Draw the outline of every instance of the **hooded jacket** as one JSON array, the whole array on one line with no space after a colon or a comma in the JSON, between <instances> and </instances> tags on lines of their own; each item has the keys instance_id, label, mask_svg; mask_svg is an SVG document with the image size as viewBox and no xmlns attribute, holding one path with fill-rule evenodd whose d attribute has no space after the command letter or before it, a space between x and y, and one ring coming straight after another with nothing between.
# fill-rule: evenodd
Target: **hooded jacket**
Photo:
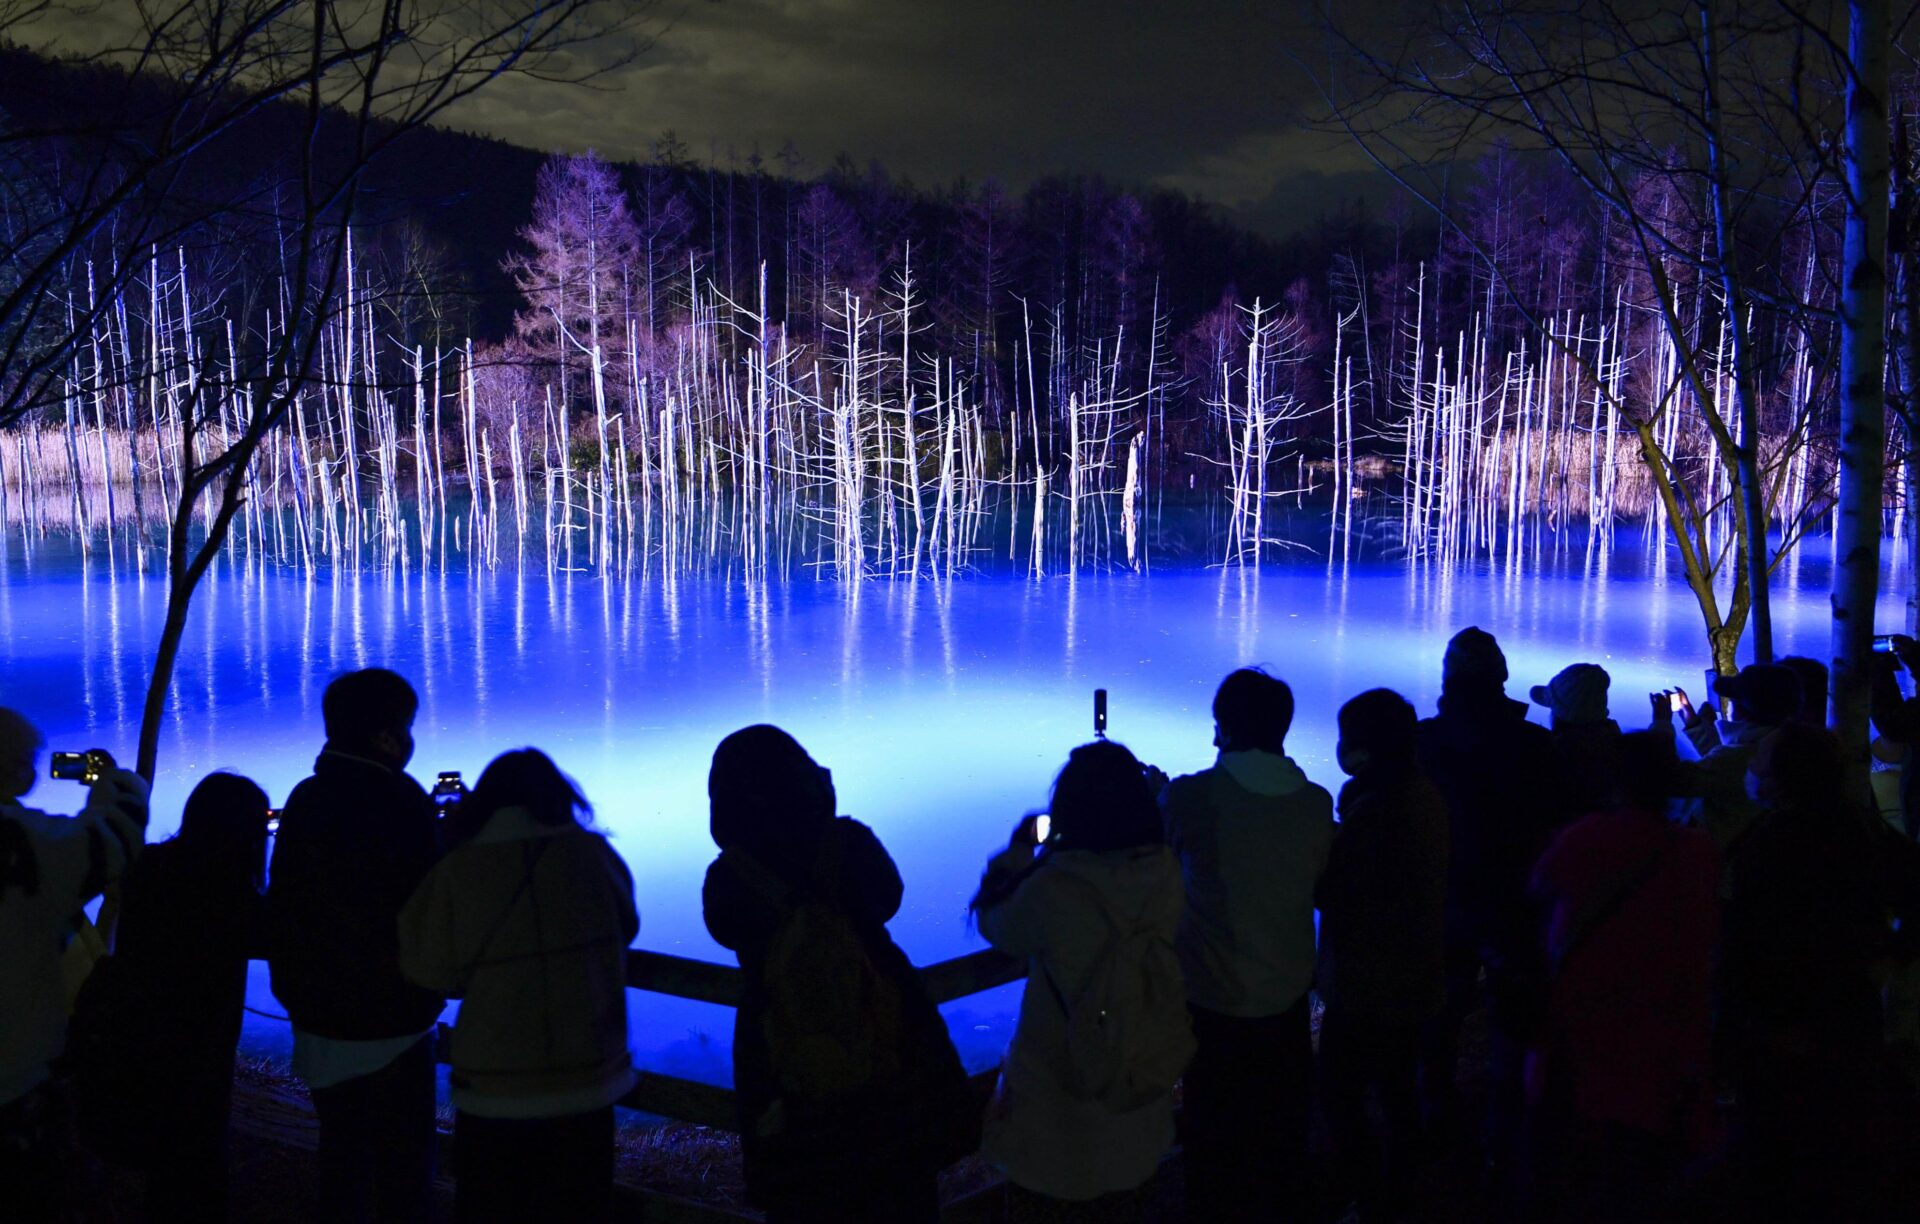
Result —
<instances>
[{"instance_id":1,"label":"hooded jacket","mask_svg":"<svg viewBox=\"0 0 1920 1224\"><path fill-rule=\"evenodd\" d=\"M901 904L903 885L898 870L876 835L866 825L844 816L809 822L812 836L790 830L787 842L742 838L731 843L802 896L818 887L812 875L828 838L838 838L839 867L829 902L851 922L876 968L897 983L901 993L901 1038L910 1064L902 1084L865 1094L854 1103L805 1101L783 1091L766 1030L771 1005L765 975L770 946L786 918L781 906L743 876L735 859L723 855L709 867L702 889L703 917L714 941L736 953L746 984L735 1013L733 1064L744 1172L750 1200L759 1206L830 1212L843 1201L847 1183L871 1179L878 1164L890 1178L911 1170L931 1180L945 1161L955 1158L950 1125L958 1112L967 1132L962 1145L971 1150L977 1111L943 1020L913 967L885 929ZM769 844L786 850L779 858L768 855Z\"/></svg>"},{"instance_id":2,"label":"hooded jacket","mask_svg":"<svg viewBox=\"0 0 1920 1224\"><path fill-rule=\"evenodd\" d=\"M49 1077L52 1063L64 1048L67 1019L61 964L75 915L112 880L118 878L141 846L147 817L147 786L141 778L125 770L114 770L92 785L85 808L74 818L56 817L15 804L0 805L0 836L13 840L19 875L0 882L0 1106L22 1097Z\"/></svg>"},{"instance_id":3,"label":"hooded jacket","mask_svg":"<svg viewBox=\"0 0 1920 1224\"><path fill-rule=\"evenodd\" d=\"M275 943L270 954L271 986L296 1028L325 1039L362 1041L419 1035L433 1025L444 1006L444 996L408 981L399 970L398 914L440 857L437 815L429 795L407 773L329 748L316 759L314 774L296 787L286 802L272 857L267 905Z\"/></svg>"},{"instance_id":4,"label":"hooded jacket","mask_svg":"<svg viewBox=\"0 0 1920 1224\"><path fill-rule=\"evenodd\" d=\"M399 962L408 979L427 990L463 1000L451 1041L451 1084L456 1107L479 1116L529 1118L586 1112L618 1101L635 1081L627 1042L626 953L639 928L630 872L602 835L573 824L539 825L523 807L496 810L472 840L454 849L430 872L399 917Z\"/></svg>"},{"instance_id":5,"label":"hooded jacket","mask_svg":"<svg viewBox=\"0 0 1920 1224\"><path fill-rule=\"evenodd\" d=\"M1167 847L1155 846L1105 853L1065 850L1048 852L1009 892L981 905L977 917L980 933L995 949L1029 961L1030 969L1016 1028L985 1125L982 1153L1017 1185L1058 1199L1085 1200L1138 1186L1150 1178L1174 1140L1172 1096L1120 1115L1072 1095L1065 1080L1069 1020L1059 1001L1081 996L1117 923L1155 927L1170 943L1178 930L1183 901L1178 863ZM989 879L1022 870L1025 850L1008 850L989 867Z\"/></svg>"},{"instance_id":6,"label":"hooded jacket","mask_svg":"<svg viewBox=\"0 0 1920 1224\"><path fill-rule=\"evenodd\" d=\"M1222 753L1215 768L1170 782L1163 802L1169 843L1179 859L1187 899L1177 942L1192 1005L1239 1018L1281 1014L1298 1002L1312 985L1315 963L1314 890L1327 861L1334 831L1332 798L1287 756L1255 750Z\"/></svg>"}]
</instances>

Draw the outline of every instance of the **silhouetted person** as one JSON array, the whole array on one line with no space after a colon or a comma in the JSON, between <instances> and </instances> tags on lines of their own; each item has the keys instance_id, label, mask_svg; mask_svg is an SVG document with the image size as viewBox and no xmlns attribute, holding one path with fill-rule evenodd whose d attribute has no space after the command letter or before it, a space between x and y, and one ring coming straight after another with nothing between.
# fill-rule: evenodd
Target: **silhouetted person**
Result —
<instances>
[{"instance_id":1,"label":"silhouetted person","mask_svg":"<svg viewBox=\"0 0 1920 1224\"><path fill-rule=\"evenodd\" d=\"M1551 711L1551 734L1559 777L1559 805L1565 821L1613 806L1621 729L1609 715L1608 700L1610 677L1604 669L1592 663L1576 663L1562 670L1545 686L1534 686L1530 692L1533 703Z\"/></svg>"},{"instance_id":2,"label":"silhouetted person","mask_svg":"<svg viewBox=\"0 0 1920 1224\"><path fill-rule=\"evenodd\" d=\"M139 1015L109 1020L127 1040L105 1072L126 1071L130 1083L104 1086L103 1110L130 1107L131 1117L101 1119L107 1126L123 1120L135 1123L138 1163L146 1170L148 1216L156 1220L220 1220L227 1215L227 1140L235 1057L245 1004L248 962L261 942L269 801L257 784L233 773L214 773L198 783L185 804L179 831L172 839L147 848L125 878L114 955L100 970L100 986L137 1007Z\"/></svg>"},{"instance_id":3,"label":"silhouetted person","mask_svg":"<svg viewBox=\"0 0 1920 1224\"><path fill-rule=\"evenodd\" d=\"M1358 1196L1362 1219L1399 1219L1407 1207L1420 1135L1418 1072L1421 1032L1445 1007L1444 923L1447 871L1447 811L1441 794L1419 770L1416 752L1416 712L1400 694L1377 688L1348 701L1339 712L1338 760L1350 777L1339 795L1340 822L1315 896L1321 913L1317 990L1325 1007L1319 1035L1323 1096L1345 1194ZM1369 1098L1379 1106L1379 1127L1368 1119Z\"/></svg>"},{"instance_id":4,"label":"silhouetted person","mask_svg":"<svg viewBox=\"0 0 1920 1224\"><path fill-rule=\"evenodd\" d=\"M1889 899L1882 887L1875 817L1847 800L1839 741L1823 730L1793 724L1762 741L1751 761L1752 788L1764 814L1734 851L1723 951L1724 999L1738 1103L1736 1147L1754 1191L1750 1209L1767 1219L1864 1218L1857 1194L1872 1184L1871 1146L1884 1074L1880 986L1875 967L1893 947Z\"/></svg>"},{"instance_id":5,"label":"silhouetted person","mask_svg":"<svg viewBox=\"0 0 1920 1224\"><path fill-rule=\"evenodd\" d=\"M1794 720L1814 727L1825 728L1827 724L1827 709L1830 693L1829 670L1825 664L1815 659L1802 656L1787 656L1778 660L1778 665L1793 673L1799 683L1801 699Z\"/></svg>"},{"instance_id":6,"label":"silhouetted person","mask_svg":"<svg viewBox=\"0 0 1920 1224\"><path fill-rule=\"evenodd\" d=\"M123 871L142 846L147 814L147 786L136 774L115 768L87 789L85 807L73 818L56 817L24 806L20 799L33 788L43 737L27 719L11 709L0 709L0 1214L24 1221L59 1219L72 1207L75 1149L71 1110L67 1095L53 1077L53 1065L64 1045L67 1021L62 959L77 913Z\"/></svg>"},{"instance_id":7,"label":"silhouetted person","mask_svg":"<svg viewBox=\"0 0 1920 1224\"><path fill-rule=\"evenodd\" d=\"M1538 1213L1555 1218L1648 1221L1671 1214L1681 1165L1706 1139L1712 1115L1710 979L1717 924L1718 858L1706 833L1668 823L1665 810L1674 762L1669 741L1647 732L1622 738L1615 755L1619 802L1582 818L1558 835L1533 872L1533 889L1546 914L1545 943L1551 981L1545 1022L1536 1038L1529 1079L1540 1158Z\"/></svg>"},{"instance_id":8,"label":"silhouetted person","mask_svg":"<svg viewBox=\"0 0 1920 1224\"><path fill-rule=\"evenodd\" d=\"M1000 951L1027 960L1029 971L1016 1028L988 1114L982 1152L1008 1178L1012 1218L1132 1219L1142 1208L1135 1191L1151 1178L1174 1139L1172 1087L1194 1051L1175 941L1184 900L1178 862L1164 842L1159 809L1139 762L1122 745L1104 741L1077 747L1055 781L1050 804L1051 833L1044 847L1037 839L1034 815L1020 821L1007 848L992 857L972 906L981 934Z\"/></svg>"},{"instance_id":9,"label":"silhouetted person","mask_svg":"<svg viewBox=\"0 0 1920 1224\"><path fill-rule=\"evenodd\" d=\"M592 810L571 781L540 751L526 748L496 757L457 810L458 842L429 874L400 915L400 966L410 981L462 1002L450 1043L458 1217L463 1221L604 1220L610 1215L614 1156L614 1104L632 1088L635 1077L628 1049L626 951L639 930L631 874L604 837L586 826Z\"/></svg>"},{"instance_id":10,"label":"silhouetted person","mask_svg":"<svg viewBox=\"0 0 1920 1224\"><path fill-rule=\"evenodd\" d=\"M435 1025L445 998L406 980L398 964L398 913L440 857L439 833L433 801L404 770L412 755L417 696L403 677L381 668L342 674L322 695L327 740L310 777L295 787L285 806L273 853L268 896L276 943L270 958L272 988L293 1023L293 1070L308 1084L319 1123L319 1213L325 1221L418 1220L429 1216L435 1159Z\"/></svg>"},{"instance_id":11,"label":"silhouetted person","mask_svg":"<svg viewBox=\"0 0 1920 1224\"><path fill-rule=\"evenodd\" d=\"M733 1051L736 1097L748 1195L774 1221L933 1221L938 1217L937 1172L978 1144L978 1112L944 1022L884 926L899 910L903 884L889 855L868 827L837 814L832 777L784 730L756 725L731 734L716 748L709 777L712 839L722 852L706 874L702 898L706 926L716 942L736 952L747 982L736 1013Z\"/></svg>"},{"instance_id":12,"label":"silhouetted person","mask_svg":"<svg viewBox=\"0 0 1920 1224\"><path fill-rule=\"evenodd\" d=\"M1419 725L1418 742L1421 767L1445 797L1449 822L1449 871L1446 923L1449 1005L1423 1037L1422 1092L1428 1123L1444 1135L1455 1128L1455 1077L1460 1026L1474 1004L1478 975L1485 970L1488 1011L1488 1154L1496 1166L1508 1165L1514 1155L1523 1089L1521 1078L1527 1039L1544 1000L1537 915L1526 892L1531 868L1563 815L1556 753L1549 731L1526 720L1527 705L1504 696L1507 662L1493 637L1477 627L1458 632L1446 649L1438 713Z\"/></svg>"},{"instance_id":13,"label":"silhouetted person","mask_svg":"<svg viewBox=\"0 0 1920 1224\"><path fill-rule=\"evenodd\" d=\"M1332 799L1285 754L1284 741L1294 714L1293 694L1283 682L1257 669L1240 669L1225 677L1213 700L1215 766L1169 783L1163 799L1168 842L1180 859L1187 900L1177 940L1198 1051L1184 1079L1184 1142L1190 1203L1197 1219L1269 1219L1281 1214L1304 1165L1311 1112L1313 1070L1308 992L1315 972L1314 891L1333 839Z\"/></svg>"},{"instance_id":14,"label":"silhouetted person","mask_svg":"<svg viewBox=\"0 0 1920 1224\"><path fill-rule=\"evenodd\" d=\"M1712 838L1724 864L1759 814L1759 805L1749 796L1745 779L1749 763L1762 738L1800 715L1802 692L1794 672L1777 664L1749 664L1733 677L1719 678L1715 691L1725 706L1724 717L1715 720L1710 708L1686 719L1684 730L1700 755L1698 762L1680 761L1673 776L1673 794L1681 799L1679 811L1684 822L1704 829ZM1665 734L1671 730L1672 712L1667 701L1654 696L1652 729Z\"/></svg>"}]
</instances>

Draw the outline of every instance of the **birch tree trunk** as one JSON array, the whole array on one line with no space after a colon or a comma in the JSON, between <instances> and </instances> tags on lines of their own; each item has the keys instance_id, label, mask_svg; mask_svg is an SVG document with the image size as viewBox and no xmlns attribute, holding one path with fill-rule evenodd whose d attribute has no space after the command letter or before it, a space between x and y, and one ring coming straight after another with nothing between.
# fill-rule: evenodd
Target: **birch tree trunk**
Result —
<instances>
[{"instance_id":1,"label":"birch tree trunk","mask_svg":"<svg viewBox=\"0 0 1920 1224\"><path fill-rule=\"evenodd\" d=\"M1885 384L1886 260L1889 209L1888 62L1889 21L1887 0L1851 0L1846 143L1847 207L1841 301L1841 466L1832 590L1832 674L1830 722L1841 737L1850 770L1850 787L1864 797L1867 788L1868 702L1871 679L1871 648L1879 573L1885 449Z\"/></svg>"}]
</instances>

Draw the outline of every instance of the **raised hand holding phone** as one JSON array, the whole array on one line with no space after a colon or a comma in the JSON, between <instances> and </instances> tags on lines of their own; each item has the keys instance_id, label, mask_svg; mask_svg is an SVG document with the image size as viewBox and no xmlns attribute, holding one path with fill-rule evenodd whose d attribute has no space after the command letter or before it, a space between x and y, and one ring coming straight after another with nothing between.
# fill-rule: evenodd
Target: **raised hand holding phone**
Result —
<instances>
[{"instance_id":1,"label":"raised hand holding phone","mask_svg":"<svg viewBox=\"0 0 1920 1224\"><path fill-rule=\"evenodd\" d=\"M1670 698L1673 711L1682 715L1685 720L1691 722L1696 716L1696 710L1689 696L1684 689L1676 688L1670 691Z\"/></svg>"},{"instance_id":2,"label":"raised hand holding phone","mask_svg":"<svg viewBox=\"0 0 1920 1224\"><path fill-rule=\"evenodd\" d=\"M1010 848L1023 848L1030 852L1037 850L1047 839L1050 834L1050 817L1046 812L1034 811L1026 813L1017 824L1010 844Z\"/></svg>"}]
</instances>

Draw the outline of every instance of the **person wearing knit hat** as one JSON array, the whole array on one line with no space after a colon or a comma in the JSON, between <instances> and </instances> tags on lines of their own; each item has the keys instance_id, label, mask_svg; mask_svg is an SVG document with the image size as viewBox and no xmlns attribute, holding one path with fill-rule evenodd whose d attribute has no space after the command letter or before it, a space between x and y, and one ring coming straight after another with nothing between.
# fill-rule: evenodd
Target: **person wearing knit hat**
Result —
<instances>
[{"instance_id":1,"label":"person wearing knit hat","mask_svg":"<svg viewBox=\"0 0 1920 1224\"><path fill-rule=\"evenodd\" d=\"M1449 642L1443 660L1443 690L1490 687L1496 690L1502 689L1510 674L1505 657L1494 636L1476 626L1459 631Z\"/></svg>"},{"instance_id":2,"label":"person wearing knit hat","mask_svg":"<svg viewBox=\"0 0 1920 1224\"><path fill-rule=\"evenodd\" d=\"M1422 1107L1430 1124L1445 1128L1456 1123L1455 1071L1461 1023L1476 1004L1481 972L1485 970L1490 1033L1488 1128L1489 1155L1497 1166L1511 1168L1517 1159L1526 1033L1543 992L1537 921L1526 892L1530 868L1564 815L1559 759L1548 730L1527 720L1528 705L1506 696L1507 660L1494 636L1476 625L1457 632L1445 650L1438 712L1418 725L1419 766L1446 800L1449 849L1445 928L1447 973L1446 1010L1428 1026L1422 1042Z\"/></svg>"}]
</instances>

